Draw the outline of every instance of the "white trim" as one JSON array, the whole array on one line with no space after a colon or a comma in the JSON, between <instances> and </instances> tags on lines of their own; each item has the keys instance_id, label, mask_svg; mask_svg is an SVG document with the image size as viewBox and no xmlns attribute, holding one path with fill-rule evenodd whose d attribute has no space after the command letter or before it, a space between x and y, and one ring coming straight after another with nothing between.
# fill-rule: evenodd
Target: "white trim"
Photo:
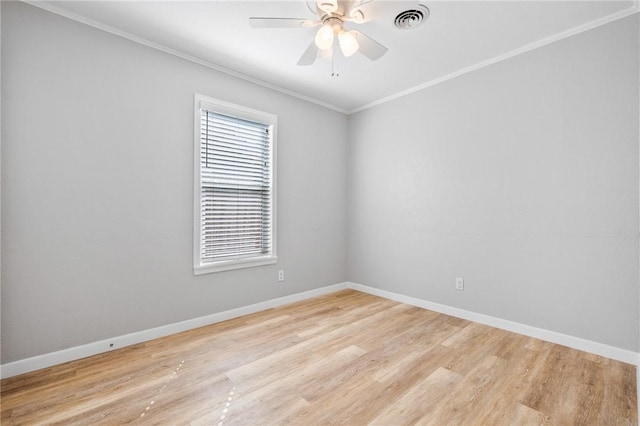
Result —
<instances>
[{"instance_id":1,"label":"white trim","mask_svg":"<svg viewBox=\"0 0 640 426\"><path fill-rule=\"evenodd\" d=\"M194 275L202 275L206 274L255 267L276 264L278 260L277 256L260 256L256 257L235 259L226 261L216 262L209 264L194 264ZM195 252L195 256L199 256L199 250Z\"/></svg>"},{"instance_id":2,"label":"white trim","mask_svg":"<svg viewBox=\"0 0 640 426\"><path fill-rule=\"evenodd\" d=\"M580 350L635 365L640 383L640 353L638 353L592 341L469 311L351 282L343 282L254 304L184 321L99 341L0 365L0 375L2 379L113 350L119 348L174 334L265 310L342 290L347 288L395 301L461 318Z\"/></svg>"},{"instance_id":3,"label":"white trim","mask_svg":"<svg viewBox=\"0 0 640 426\"><path fill-rule=\"evenodd\" d=\"M208 325L307 299L335 292L347 288L347 283L339 283L254 304L179 322L95 342L4 364L0 366L0 375L2 379L90 356L110 351L119 348L143 342Z\"/></svg>"},{"instance_id":4,"label":"white trim","mask_svg":"<svg viewBox=\"0 0 640 426\"><path fill-rule=\"evenodd\" d=\"M333 105L288 89L283 88L259 79L196 57L135 35L66 10L58 7L50 3L32 0L20 0L25 3L92 27L137 43L163 52L192 62L266 88L321 106L344 114L349 114L346 109Z\"/></svg>"},{"instance_id":5,"label":"white trim","mask_svg":"<svg viewBox=\"0 0 640 426\"><path fill-rule=\"evenodd\" d=\"M638 366L640 362L640 354L635 352L584 339L531 326L482 314L399 294L376 288L349 282L346 287L359 291L399 302L460 318L543 340L620 361Z\"/></svg>"},{"instance_id":6,"label":"white trim","mask_svg":"<svg viewBox=\"0 0 640 426\"><path fill-rule=\"evenodd\" d=\"M629 16L639 12L640 8L637 1L632 7L581 25L568 30L526 45L506 53L464 68L414 87L374 101L348 111L347 114L351 114L365 110L411 94L452 79L508 59L578 34Z\"/></svg>"},{"instance_id":7,"label":"white trim","mask_svg":"<svg viewBox=\"0 0 640 426\"><path fill-rule=\"evenodd\" d=\"M41 2L33 0L21 0L25 3L115 35L143 45L178 57L235 77L318 105L348 115L368 109L427 88L443 82L538 48L626 17L640 12L640 2L636 0L633 5L629 8L578 26L506 53L435 79L414 87L360 106L350 110L345 109L264 81L179 51L88 18L75 13L70 12L46 2Z\"/></svg>"},{"instance_id":8,"label":"white trim","mask_svg":"<svg viewBox=\"0 0 640 426\"><path fill-rule=\"evenodd\" d=\"M278 262L277 251L277 145L278 119L277 115L195 93L194 98L194 196L193 240L193 269L194 275L198 275L274 264ZM201 113L203 109L271 126L270 166L271 170L271 203L270 222L271 238L270 244L271 250L268 254L245 258L240 258L223 261L218 261L207 263L202 263L201 254L201 213L202 209L201 202Z\"/></svg>"},{"instance_id":9,"label":"white trim","mask_svg":"<svg viewBox=\"0 0 640 426\"><path fill-rule=\"evenodd\" d=\"M638 354L636 369L637 374L636 381L637 396L636 400L637 408L637 419L640 423L640 354ZM638 10L640 10L640 0L635 0L635 5ZM638 327L639 339L640 337L640 316L639 314L638 323ZM638 107L640 111L640 90L638 93ZM638 127L640 130L640 115L637 117L638 121ZM640 291L638 297L639 307L640 305ZM640 69L640 56L638 59L638 65ZM640 145L640 134L637 142ZM640 165L640 155L638 159ZM640 188L640 179L639 181L639 190ZM640 280L638 283L640 289ZM638 260L640 263L640 256ZM640 210L640 204L639 206L639 212ZM640 241L639 243L639 249L640 247Z\"/></svg>"},{"instance_id":10,"label":"white trim","mask_svg":"<svg viewBox=\"0 0 640 426\"><path fill-rule=\"evenodd\" d=\"M637 393L636 397L637 413L637 419L640 423L640 354L638 354L636 366L636 371L637 375L636 380L636 387ZM635 0L636 9L640 10L640 0ZM638 323L638 332L640 338L640 316L639 314ZM640 90L639 92L638 105L640 110ZM638 116L638 125L640 130L640 116ZM639 305L640 307L640 291L639 293L638 298ZM640 144L640 134L637 143ZM638 59L639 60L638 64L640 68L640 56ZM640 156L638 159L640 165ZM640 263L640 256L638 260ZM640 280L638 284L640 286Z\"/></svg>"}]
</instances>

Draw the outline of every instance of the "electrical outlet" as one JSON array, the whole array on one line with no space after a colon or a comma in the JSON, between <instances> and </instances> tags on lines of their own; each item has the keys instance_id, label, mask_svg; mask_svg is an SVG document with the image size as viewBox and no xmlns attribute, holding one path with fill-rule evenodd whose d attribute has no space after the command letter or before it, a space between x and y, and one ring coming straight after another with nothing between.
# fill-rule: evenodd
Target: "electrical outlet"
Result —
<instances>
[{"instance_id":1,"label":"electrical outlet","mask_svg":"<svg viewBox=\"0 0 640 426\"><path fill-rule=\"evenodd\" d=\"M464 289L464 279L461 277L457 277L456 280L456 289L459 290L463 291Z\"/></svg>"},{"instance_id":2,"label":"electrical outlet","mask_svg":"<svg viewBox=\"0 0 640 426\"><path fill-rule=\"evenodd\" d=\"M278 273L278 282L280 282L284 281L285 277L284 276L284 270L279 270Z\"/></svg>"}]
</instances>

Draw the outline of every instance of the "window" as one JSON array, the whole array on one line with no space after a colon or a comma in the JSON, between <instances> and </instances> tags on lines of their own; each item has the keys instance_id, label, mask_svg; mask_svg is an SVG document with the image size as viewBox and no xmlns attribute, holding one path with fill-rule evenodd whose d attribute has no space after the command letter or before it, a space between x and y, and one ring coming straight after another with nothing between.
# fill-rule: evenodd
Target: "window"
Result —
<instances>
[{"instance_id":1,"label":"window","mask_svg":"<svg viewBox=\"0 0 640 426\"><path fill-rule=\"evenodd\" d=\"M275 149L277 116L196 95L195 104L195 204L194 237L194 273L199 274L276 263L275 206Z\"/></svg>"}]
</instances>

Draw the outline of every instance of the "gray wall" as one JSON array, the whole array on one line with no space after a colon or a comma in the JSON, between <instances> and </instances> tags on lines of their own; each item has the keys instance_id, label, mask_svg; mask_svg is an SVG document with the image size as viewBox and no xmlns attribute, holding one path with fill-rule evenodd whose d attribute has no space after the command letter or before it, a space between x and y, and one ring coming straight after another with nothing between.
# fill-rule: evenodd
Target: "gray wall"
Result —
<instances>
[{"instance_id":1,"label":"gray wall","mask_svg":"<svg viewBox=\"0 0 640 426\"><path fill-rule=\"evenodd\" d=\"M638 16L631 17L553 44L349 117L211 70L20 3L2 2L2 364L17 360L348 280L633 350L639 350L638 149ZM193 93L196 92L279 115L278 166L278 265L198 276L192 274ZM454 277L465 277L465 292L454 291ZM286 270L286 282L276 283L276 270Z\"/></svg>"},{"instance_id":2,"label":"gray wall","mask_svg":"<svg viewBox=\"0 0 640 426\"><path fill-rule=\"evenodd\" d=\"M2 363L46 353L345 281L346 277L346 155L347 119L344 115L214 71L21 3L2 2ZM193 173L193 98L195 92L278 115L278 265L196 276L192 274ZM277 269L286 271L286 282L277 283Z\"/></svg>"},{"instance_id":3,"label":"gray wall","mask_svg":"<svg viewBox=\"0 0 640 426\"><path fill-rule=\"evenodd\" d=\"M386 104L352 115L350 121L348 164L348 275L350 281L632 350L638 351L639 278L638 249L639 214L638 210L639 74L638 15L629 17L493 65ZM466 279L463 293L454 289L456 275Z\"/></svg>"}]
</instances>

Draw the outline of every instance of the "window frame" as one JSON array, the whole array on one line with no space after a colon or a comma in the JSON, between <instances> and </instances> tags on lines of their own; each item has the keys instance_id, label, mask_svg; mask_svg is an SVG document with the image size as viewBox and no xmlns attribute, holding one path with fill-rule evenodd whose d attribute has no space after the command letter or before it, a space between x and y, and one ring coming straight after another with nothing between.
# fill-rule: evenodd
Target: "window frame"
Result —
<instances>
[{"instance_id":1,"label":"window frame","mask_svg":"<svg viewBox=\"0 0 640 426\"><path fill-rule=\"evenodd\" d=\"M196 275L267 265L277 263L277 231L276 227L277 221L276 211L277 189L276 180L277 136L277 116L272 114L209 97L196 93L194 97L194 210L193 233L193 270ZM201 252L201 225L202 221L201 208L201 112L202 108L213 112L255 122L270 125L272 129L270 153L271 171L271 249L269 254L216 261L202 263Z\"/></svg>"}]
</instances>

